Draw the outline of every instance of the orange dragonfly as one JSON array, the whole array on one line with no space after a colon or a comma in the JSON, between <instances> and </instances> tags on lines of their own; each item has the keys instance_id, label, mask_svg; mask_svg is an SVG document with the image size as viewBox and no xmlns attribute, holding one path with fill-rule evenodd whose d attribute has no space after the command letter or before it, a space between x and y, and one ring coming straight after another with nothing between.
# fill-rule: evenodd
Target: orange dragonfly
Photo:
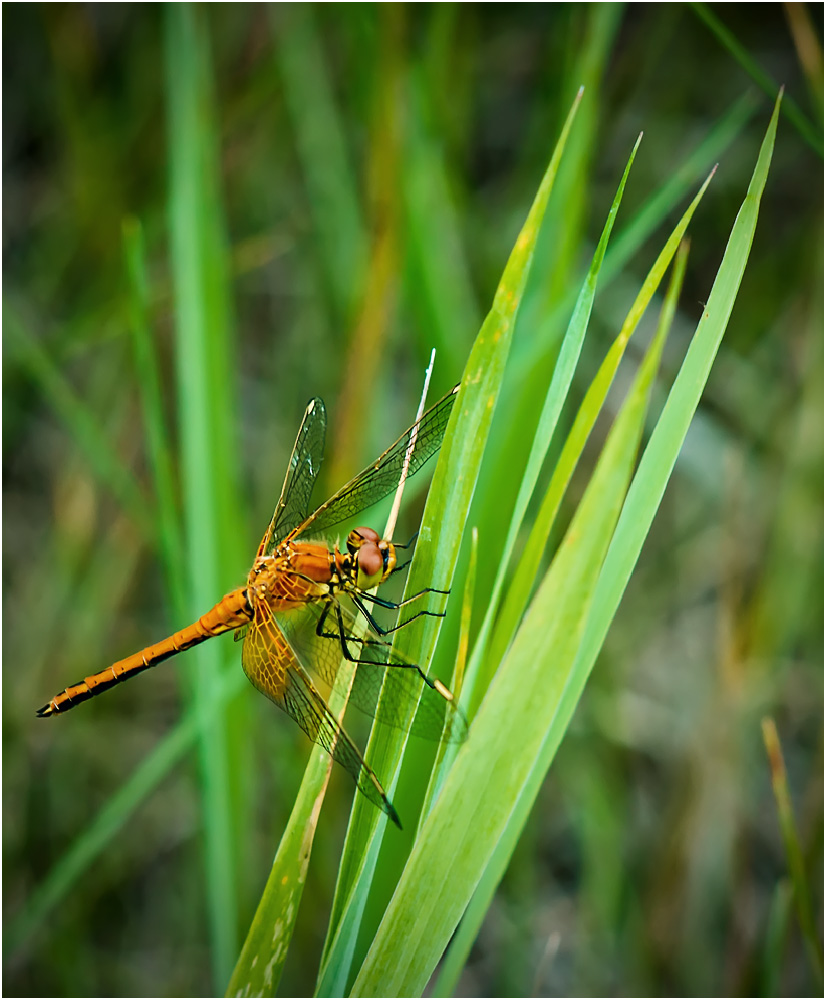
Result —
<instances>
[{"instance_id":1,"label":"orange dragonfly","mask_svg":"<svg viewBox=\"0 0 826 1000\"><path fill-rule=\"evenodd\" d=\"M381 720L405 729L406 708L412 702L419 705L408 731L439 741L462 742L468 727L448 688L394 651L387 637L420 616L445 614L422 609L390 629L381 628L367 604L401 610L429 593L447 593L428 588L397 604L369 592L399 569L395 545L370 528L355 528L347 537L345 550L304 539L321 537L332 527L366 509L395 489L406 466L406 475L413 475L440 447L459 386L454 387L369 466L310 514L310 498L323 458L327 418L323 401L315 397L307 406L290 459L280 498L245 584L230 593L190 626L66 688L36 713L41 717L59 714L178 653L224 632L235 630L235 640L243 638L242 667L252 684L291 716L311 739L321 746L353 776L359 790L400 826L399 819L379 780L335 718L313 679L331 687L343 658L357 664L348 702L372 716L383 688ZM358 628L354 614L341 600L346 595L367 624Z\"/></svg>"}]
</instances>

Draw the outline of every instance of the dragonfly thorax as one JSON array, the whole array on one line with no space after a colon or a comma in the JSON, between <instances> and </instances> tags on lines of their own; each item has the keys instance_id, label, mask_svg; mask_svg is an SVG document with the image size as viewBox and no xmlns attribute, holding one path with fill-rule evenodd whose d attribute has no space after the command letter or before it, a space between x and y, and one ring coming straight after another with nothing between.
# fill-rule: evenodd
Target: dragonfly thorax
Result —
<instances>
[{"instance_id":1,"label":"dragonfly thorax","mask_svg":"<svg viewBox=\"0 0 826 1000\"><path fill-rule=\"evenodd\" d=\"M259 556L255 561L248 577L247 586L248 599L252 605L256 601L263 601L274 611L284 611L328 596L338 584L338 574L335 555L323 544L287 541L278 546L272 555Z\"/></svg>"}]
</instances>

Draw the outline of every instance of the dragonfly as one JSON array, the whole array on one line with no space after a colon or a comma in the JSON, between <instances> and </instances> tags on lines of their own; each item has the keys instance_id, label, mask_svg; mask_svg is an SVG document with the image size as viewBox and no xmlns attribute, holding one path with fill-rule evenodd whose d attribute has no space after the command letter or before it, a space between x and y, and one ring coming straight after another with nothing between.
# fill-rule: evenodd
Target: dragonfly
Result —
<instances>
[{"instance_id":1,"label":"dragonfly","mask_svg":"<svg viewBox=\"0 0 826 1000\"><path fill-rule=\"evenodd\" d=\"M235 640L243 640L241 664L253 686L282 709L355 780L357 788L401 828L400 820L380 781L330 709L322 691L331 689L343 659L356 665L348 702L373 717L381 694L380 721L439 742L462 742L468 725L449 688L391 648L394 633L422 615L445 615L420 606L428 594L448 594L428 587L398 603L381 598L374 590L407 565L398 563L398 550L409 548L382 538L372 527L358 527L349 532L343 551L323 540L331 528L353 518L396 489L402 476L414 474L439 450L459 385L431 407L371 464L313 511L309 502L323 459L327 422L325 404L317 396L307 405L290 459L278 504L262 539L245 585L233 590L190 626L66 688L36 712L40 718L58 715L177 654L211 638L235 630ZM374 614L374 606L403 612L413 606L412 614L391 628L382 628ZM410 704L419 705L410 723Z\"/></svg>"}]
</instances>

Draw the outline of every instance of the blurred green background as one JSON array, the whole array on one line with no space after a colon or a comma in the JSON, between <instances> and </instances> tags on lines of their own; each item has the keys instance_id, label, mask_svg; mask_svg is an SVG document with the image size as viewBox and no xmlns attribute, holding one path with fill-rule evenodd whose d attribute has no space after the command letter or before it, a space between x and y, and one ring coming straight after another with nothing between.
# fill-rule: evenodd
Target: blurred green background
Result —
<instances>
[{"instance_id":1,"label":"blurred green background","mask_svg":"<svg viewBox=\"0 0 826 1000\"><path fill-rule=\"evenodd\" d=\"M167 5L4 4L3 837L4 993L21 996L199 996L221 992L260 893L309 752L303 734L244 682L232 640L216 640L214 672L240 678L226 718L205 741L172 749L136 792L134 812L112 798L175 729L192 700L200 654L195 652L57 720L38 722L33 712L64 686L176 630L243 579L276 500L302 409L312 394L325 398L332 421L321 491L331 492L408 426L431 345L438 349L432 399L456 382L578 84L587 90L520 318L499 409L504 416L479 488L479 614L513 498L506 471L527 449L566 316L637 133L646 131L616 228L617 265L603 279L574 397L588 384L663 236L714 161L721 167L694 221L685 293L663 372L670 381L707 295L780 83L787 95L751 260L710 383L607 644L463 975L461 995L818 995L794 918L760 720L772 714L780 733L816 914L823 910L822 490L822 6L808 5L421 4L207 5L172 14ZM352 787L346 775L334 773L281 993L311 994ZM204 252L208 343L194 346L179 334L187 255L181 234ZM206 197L188 218L180 157L193 148ZM219 581L204 606L192 607L197 561L215 551ZM193 143L180 103L191 58L199 80ZM93 820L103 808L126 821L98 854ZM79 842L89 862L74 880L60 861ZM192 514L203 495L218 497L211 521ZM213 832L223 793L229 808L222 836ZM769 79L767 97L737 48ZM709 11L732 35L728 45L711 29ZM414 531L421 498L411 500L407 527ZM198 456L199 427L213 446Z\"/></svg>"}]
</instances>

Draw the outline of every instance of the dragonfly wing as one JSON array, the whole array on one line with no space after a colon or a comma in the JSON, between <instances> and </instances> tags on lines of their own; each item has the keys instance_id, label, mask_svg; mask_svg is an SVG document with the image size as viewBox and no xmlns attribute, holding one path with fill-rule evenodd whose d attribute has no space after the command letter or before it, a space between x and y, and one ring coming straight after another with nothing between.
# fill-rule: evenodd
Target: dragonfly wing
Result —
<instances>
[{"instance_id":1,"label":"dragonfly wing","mask_svg":"<svg viewBox=\"0 0 826 1000\"><path fill-rule=\"evenodd\" d=\"M329 528L371 506L396 489L414 436L415 440L408 467L408 475L414 474L440 447L459 387L457 386L429 410L374 462L353 479L308 517L296 531L296 538L322 534Z\"/></svg>"},{"instance_id":2,"label":"dragonfly wing","mask_svg":"<svg viewBox=\"0 0 826 1000\"><path fill-rule=\"evenodd\" d=\"M461 743L467 736L467 722L448 691L429 683L419 667L403 657L370 631L362 632L353 615L341 602L334 600L322 623L324 604L310 604L299 611L278 616L279 626L310 671L330 686L334 683L346 646L349 656L358 661L349 701L368 716L375 717L379 696L383 689L380 721L431 740ZM409 717L410 704L419 706L410 724Z\"/></svg>"},{"instance_id":3,"label":"dragonfly wing","mask_svg":"<svg viewBox=\"0 0 826 1000\"><path fill-rule=\"evenodd\" d=\"M322 697L305 673L293 649L273 619L270 609L266 605L256 604L254 621L245 635L242 656L243 669L254 686L281 708L295 721L311 740L319 745L353 777L359 790L372 802L384 811L397 825L401 826L398 816L376 775L364 760L359 750L339 724Z\"/></svg>"},{"instance_id":4,"label":"dragonfly wing","mask_svg":"<svg viewBox=\"0 0 826 1000\"><path fill-rule=\"evenodd\" d=\"M281 494L269 526L261 543L258 555L271 554L279 543L299 524L306 519L310 508L310 497L323 460L327 418L323 401L316 397L308 403L290 459Z\"/></svg>"}]
</instances>

